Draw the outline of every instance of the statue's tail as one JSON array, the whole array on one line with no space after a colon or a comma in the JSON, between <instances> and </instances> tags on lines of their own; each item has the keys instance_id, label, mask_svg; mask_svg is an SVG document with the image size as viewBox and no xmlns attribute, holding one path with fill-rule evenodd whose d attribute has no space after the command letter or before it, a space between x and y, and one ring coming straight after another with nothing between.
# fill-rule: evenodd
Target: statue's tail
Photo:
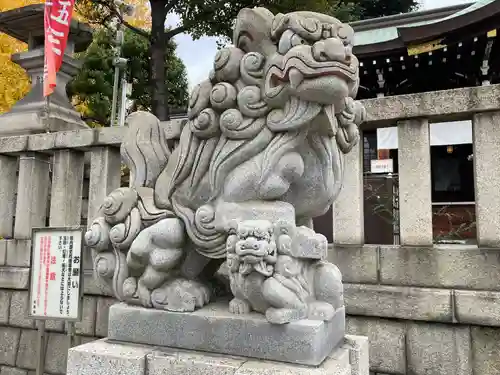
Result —
<instances>
[{"instance_id":1,"label":"statue's tail","mask_svg":"<svg viewBox=\"0 0 500 375\"><path fill-rule=\"evenodd\" d=\"M171 154L164 132L157 117L150 113L139 111L130 115L127 119L128 128L121 146L121 153L123 160L130 170L130 187L134 188L143 187L153 188L157 179L161 172L165 167Z\"/></svg>"},{"instance_id":2,"label":"statue's tail","mask_svg":"<svg viewBox=\"0 0 500 375\"><path fill-rule=\"evenodd\" d=\"M159 120L152 114L145 112L136 112L128 117L127 122L128 126L121 147L121 154L124 161L130 170L130 187L122 187L110 193L101 206L96 218L88 218L93 220L85 236L86 245L92 249L94 265L94 276L100 286L106 290L110 288L112 293L121 301L134 302L136 298L130 291L130 285L126 281L129 277L126 255L131 245L141 230L175 214L167 208L158 208L154 201L154 186L159 175L166 165L171 153L167 143L164 131L161 127Z\"/></svg>"}]
</instances>

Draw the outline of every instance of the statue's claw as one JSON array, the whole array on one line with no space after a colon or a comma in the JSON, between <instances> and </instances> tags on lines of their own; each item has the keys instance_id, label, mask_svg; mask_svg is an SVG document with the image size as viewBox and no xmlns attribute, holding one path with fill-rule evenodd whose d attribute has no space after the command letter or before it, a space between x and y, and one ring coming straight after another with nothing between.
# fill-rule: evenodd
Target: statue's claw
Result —
<instances>
[{"instance_id":1,"label":"statue's claw","mask_svg":"<svg viewBox=\"0 0 500 375\"><path fill-rule=\"evenodd\" d=\"M276 324L284 324L289 323L307 318L307 312L306 308L302 309L276 308L268 308L265 315L269 323Z\"/></svg>"},{"instance_id":2,"label":"statue's claw","mask_svg":"<svg viewBox=\"0 0 500 375\"><path fill-rule=\"evenodd\" d=\"M308 307L308 319L314 320L318 320L329 321L332 319L335 314L335 310L333 306L329 303L320 301L316 301L310 303Z\"/></svg>"},{"instance_id":3,"label":"statue's claw","mask_svg":"<svg viewBox=\"0 0 500 375\"><path fill-rule=\"evenodd\" d=\"M183 312L191 312L206 305L210 301L211 290L205 285L196 281L184 279L175 279L166 282L163 286L153 291L151 297L153 306L156 308L172 311Z\"/></svg>"},{"instance_id":4,"label":"statue's claw","mask_svg":"<svg viewBox=\"0 0 500 375\"><path fill-rule=\"evenodd\" d=\"M251 308L250 304L246 301L236 298L235 298L230 301L229 306L229 311L234 314L246 314L251 312Z\"/></svg>"}]
</instances>

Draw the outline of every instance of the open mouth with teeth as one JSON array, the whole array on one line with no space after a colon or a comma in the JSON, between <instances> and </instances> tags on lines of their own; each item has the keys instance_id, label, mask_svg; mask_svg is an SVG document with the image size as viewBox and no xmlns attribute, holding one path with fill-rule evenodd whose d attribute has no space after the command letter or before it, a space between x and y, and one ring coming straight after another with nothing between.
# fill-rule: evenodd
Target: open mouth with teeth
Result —
<instances>
[{"instance_id":1,"label":"open mouth with teeth","mask_svg":"<svg viewBox=\"0 0 500 375\"><path fill-rule=\"evenodd\" d=\"M355 81L357 74L357 67L352 65L347 65L340 62L329 62L325 63L315 62L306 62L298 58L294 57L287 60L286 65L282 68L275 65L270 67L267 76L268 78L266 84L267 91L271 91L280 88L286 84L290 84L291 89L297 89L300 84L305 80L313 79L331 76L336 76L347 81Z\"/></svg>"},{"instance_id":2,"label":"open mouth with teeth","mask_svg":"<svg viewBox=\"0 0 500 375\"><path fill-rule=\"evenodd\" d=\"M246 263L253 264L261 262L263 259L263 257L261 256L250 255L246 255L242 257L243 262Z\"/></svg>"}]
</instances>

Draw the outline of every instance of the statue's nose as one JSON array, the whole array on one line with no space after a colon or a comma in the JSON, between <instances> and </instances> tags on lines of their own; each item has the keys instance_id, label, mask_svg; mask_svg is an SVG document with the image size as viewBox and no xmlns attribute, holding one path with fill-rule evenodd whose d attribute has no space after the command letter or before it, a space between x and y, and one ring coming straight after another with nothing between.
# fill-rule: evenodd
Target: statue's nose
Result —
<instances>
[{"instance_id":1,"label":"statue's nose","mask_svg":"<svg viewBox=\"0 0 500 375\"><path fill-rule=\"evenodd\" d=\"M349 63L351 55L350 48L346 47L340 39L336 38L329 38L316 42L313 46L313 54L314 58L318 61L324 62L329 61L336 61L344 63Z\"/></svg>"}]
</instances>

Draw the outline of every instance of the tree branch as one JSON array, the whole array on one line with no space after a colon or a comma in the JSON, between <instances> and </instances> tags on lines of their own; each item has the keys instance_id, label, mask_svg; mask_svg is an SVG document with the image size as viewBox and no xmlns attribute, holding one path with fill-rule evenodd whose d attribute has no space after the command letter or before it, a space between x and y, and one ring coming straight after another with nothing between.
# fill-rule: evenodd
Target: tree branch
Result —
<instances>
[{"instance_id":1,"label":"tree branch","mask_svg":"<svg viewBox=\"0 0 500 375\"><path fill-rule=\"evenodd\" d=\"M183 25L174 29L168 30L170 31L165 32L165 37L167 41L171 39L177 35L186 31L188 29Z\"/></svg>"},{"instance_id":2,"label":"tree branch","mask_svg":"<svg viewBox=\"0 0 500 375\"><path fill-rule=\"evenodd\" d=\"M112 15L116 16L121 24L128 28L132 31L141 36L149 40L150 36L146 31L136 27L127 22L117 9L113 6L111 6L109 2L101 0L92 0L92 3L94 3L102 6L108 9Z\"/></svg>"},{"instance_id":3,"label":"tree branch","mask_svg":"<svg viewBox=\"0 0 500 375\"><path fill-rule=\"evenodd\" d=\"M167 2L165 6L165 12L166 14L170 13L175 6L178 5L179 1L180 0L171 0Z\"/></svg>"},{"instance_id":4,"label":"tree branch","mask_svg":"<svg viewBox=\"0 0 500 375\"><path fill-rule=\"evenodd\" d=\"M129 29L139 35L149 40L150 36L150 34L143 30L132 25L126 21L124 19L121 15L121 14L118 13L116 14L122 24Z\"/></svg>"}]
</instances>

